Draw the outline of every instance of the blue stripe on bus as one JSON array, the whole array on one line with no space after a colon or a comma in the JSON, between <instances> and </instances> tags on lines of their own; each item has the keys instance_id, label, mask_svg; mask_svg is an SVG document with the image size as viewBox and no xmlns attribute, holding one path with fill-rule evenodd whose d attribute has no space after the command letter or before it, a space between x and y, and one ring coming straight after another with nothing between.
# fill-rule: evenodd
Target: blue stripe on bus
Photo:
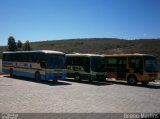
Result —
<instances>
[{"instance_id":1,"label":"blue stripe on bus","mask_svg":"<svg viewBox=\"0 0 160 119\"><path fill-rule=\"evenodd\" d=\"M41 80L65 80L66 74L48 74L44 75L46 74L41 74ZM30 73L26 72L18 71L13 70L13 74L18 76L22 76L31 78L35 78L35 74L34 73ZM9 72L9 70L7 69L2 69L3 72L8 74Z\"/></svg>"},{"instance_id":2,"label":"blue stripe on bus","mask_svg":"<svg viewBox=\"0 0 160 119\"><path fill-rule=\"evenodd\" d=\"M34 73L23 72L21 71L15 71L14 69L13 74L15 75L27 77L31 78L35 78L35 77Z\"/></svg>"},{"instance_id":3,"label":"blue stripe on bus","mask_svg":"<svg viewBox=\"0 0 160 119\"><path fill-rule=\"evenodd\" d=\"M7 69L2 69L2 72L8 74L9 72L9 70Z\"/></svg>"}]
</instances>

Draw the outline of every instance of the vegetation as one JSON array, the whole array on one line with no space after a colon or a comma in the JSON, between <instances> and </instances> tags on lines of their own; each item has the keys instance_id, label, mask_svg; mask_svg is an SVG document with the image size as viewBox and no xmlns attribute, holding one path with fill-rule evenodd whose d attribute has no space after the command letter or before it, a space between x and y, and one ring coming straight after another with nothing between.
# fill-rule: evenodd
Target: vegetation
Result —
<instances>
[{"instance_id":1,"label":"vegetation","mask_svg":"<svg viewBox=\"0 0 160 119\"><path fill-rule=\"evenodd\" d=\"M23 44L19 39L17 42L17 50L22 50L22 46Z\"/></svg>"},{"instance_id":2,"label":"vegetation","mask_svg":"<svg viewBox=\"0 0 160 119\"><path fill-rule=\"evenodd\" d=\"M126 40L122 39L104 38L92 38L88 39L75 39L61 40L45 41L39 42L35 42L29 43L33 50L52 50L61 51L67 53L71 53L75 52L80 53L87 53L106 54L125 53L138 53L151 54L157 57L158 59L159 64L160 62L160 39L144 39ZM0 52L7 50L5 46L0 46ZM24 47L24 46L25 45L21 46Z\"/></svg>"},{"instance_id":3,"label":"vegetation","mask_svg":"<svg viewBox=\"0 0 160 119\"><path fill-rule=\"evenodd\" d=\"M7 51L16 51L17 50L17 46L15 40L16 39L12 36L11 35L8 39L8 44Z\"/></svg>"},{"instance_id":4,"label":"vegetation","mask_svg":"<svg viewBox=\"0 0 160 119\"><path fill-rule=\"evenodd\" d=\"M32 50L31 45L30 47L30 42L27 40L23 45L22 49L25 51L29 51Z\"/></svg>"},{"instance_id":5,"label":"vegetation","mask_svg":"<svg viewBox=\"0 0 160 119\"><path fill-rule=\"evenodd\" d=\"M19 39L16 44L15 39L13 36L11 36L8 38L8 42L7 51L15 51L19 50L17 51L25 50L23 51L28 51L32 50L31 45L30 47L30 42L28 40L23 44Z\"/></svg>"},{"instance_id":6,"label":"vegetation","mask_svg":"<svg viewBox=\"0 0 160 119\"><path fill-rule=\"evenodd\" d=\"M2 52L7 51L22 51L23 50L28 51L32 50L30 43L28 40L24 43L23 43L19 40L18 39L17 44L14 37L12 36L11 35L8 39L8 41L7 46L0 46L0 60L2 57Z\"/></svg>"}]
</instances>

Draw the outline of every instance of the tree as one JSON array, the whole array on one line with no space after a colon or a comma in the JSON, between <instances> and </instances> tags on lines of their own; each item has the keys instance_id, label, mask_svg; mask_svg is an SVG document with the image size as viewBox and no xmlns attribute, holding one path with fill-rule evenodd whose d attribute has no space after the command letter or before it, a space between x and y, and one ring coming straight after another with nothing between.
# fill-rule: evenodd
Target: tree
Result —
<instances>
[{"instance_id":1,"label":"tree","mask_svg":"<svg viewBox=\"0 0 160 119\"><path fill-rule=\"evenodd\" d=\"M10 51L16 51L17 50L17 46L15 40L16 39L12 36L11 35L8 39L8 45L7 50Z\"/></svg>"},{"instance_id":2,"label":"tree","mask_svg":"<svg viewBox=\"0 0 160 119\"><path fill-rule=\"evenodd\" d=\"M33 49L30 47L30 42L27 40L23 45L23 50L25 51L29 51Z\"/></svg>"},{"instance_id":3,"label":"tree","mask_svg":"<svg viewBox=\"0 0 160 119\"><path fill-rule=\"evenodd\" d=\"M22 49L22 45L23 45L21 41L19 39L17 42L17 49L20 50Z\"/></svg>"}]
</instances>

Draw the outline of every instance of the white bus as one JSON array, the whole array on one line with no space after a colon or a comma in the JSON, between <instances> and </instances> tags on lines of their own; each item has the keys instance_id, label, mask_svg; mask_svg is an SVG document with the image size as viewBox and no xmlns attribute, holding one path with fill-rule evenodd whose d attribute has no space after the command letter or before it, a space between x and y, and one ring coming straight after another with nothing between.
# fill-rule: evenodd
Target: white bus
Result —
<instances>
[{"instance_id":1,"label":"white bus","mask_svg":"<svg viewBox=\"0 0 160 119\"><path fill-rule=\"evenodd\" d=\"M66 58L64 53L56 51L42 50L38 50L40 51L25 51L7 52L3 52L2 65L2 71L5 73L10 74L11 77L16 76L22 76L26 77L33 78L37 81L44 80L52 80L56 81L59 79L65 79L66 73L66 66L65 64Z\"/></svg>"},{"instance_id":2,"label":"white bus","mask_svg":"<svg viewBox=\"0 0 160 119\"><path fill-rule=\"evenodd\" d=\"M106 79L105 66L105 57L101 55L89 54L68 54L66 55L67 59L66 61L67 67L67 77L71 78L75 78L73 79L80 81L81 79L88 80L90 82L95 81L93 80L98 80L102 79L104 80Z\"/></svg>"}]
</instances>

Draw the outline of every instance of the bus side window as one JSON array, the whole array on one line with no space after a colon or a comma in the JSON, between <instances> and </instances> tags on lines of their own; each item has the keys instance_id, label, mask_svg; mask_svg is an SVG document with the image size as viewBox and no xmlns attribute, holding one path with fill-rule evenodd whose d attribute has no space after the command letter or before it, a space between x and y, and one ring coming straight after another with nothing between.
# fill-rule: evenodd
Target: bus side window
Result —
<instances>
[{"instance_id":1,"label":"bus side window","mask_svg":"<svg viewBox=\"0 0 160 119\"><path fill-rule=\"evenodd\" d=\"M83 59L82 57L82 62L84 70L84 71L89 72L90 72L90 60L87 56L86 58Z\"/></svg>"},{"instance_id":2,"label":"bus side window","mask_svg":"<svg viewBox=\"0 0 160 119\"><path fill-rule=\"evenodd\" d=\"M3 61L7 61L7 54L3 54L3 58L2 56Z\"/></svg>"},{"instance_id":3,"label":"bus side window","mask_svg":"<svg viewBox=\"0 0 160 119\"><path fill-rule=\"evenodd\" d=\"M129 60L129 67L131 68L138 69L142 69L143 68L143 64L142 59L141 57L130 57Z\"/></svg>"},{"instance_id":4,"label":"bus side window","mask_svg":"<svg viewBox=\"0 0 160 119\"><path fill-rule=\"evenodd\" d=\"M41 63L39 62L42 61L41 54L40 53L36 53L34 56L33 60L37 63Z\"/></svg>"},{"instance_id":5,"label":"bus side window","mask_svg":"<svg viewBox=\"0 0 160 119\"><path fill-rule=\"evenodd\" d=\"M117 65L117 59L115 58L108 58L108 66L111 67L116 67Z\"/></svg>"},{"instance_id":6,"label":"bus side window","mask_svg":"<svg viewBox=\"0 0 160 119\"><path fill-rule=\"evenodd\" d=\"M68 65L72 65L73 63L72 62L72 58L71 57L67 57L66 60L66 64Z\"/></svg>"},{"instance_id":7,"label":"bus side window","mask_svg":"<svg viewBox=\"0 0 160 119\"><path fill-rule=\"evenodd\" d=\"M20 59L22 59L20 55L22 54L17 53L19 54L15 54L15 61L17 61L18 62L22 60Z\"/></svg>"},{"instance_id":8,"label":"bus side window","mask_svg":"<svg viewBox=\"0 0 160 119\"><path fill-rule=\"evenodd\" d=\"M8 61L14 61L15 57L15 54L10 54L8 57Z\"/></svg>"},{"instance_id":9,"label":"bus side window","mask_svg":"<svg viewBox=\"0 0 160 119\"><path fill-rule=\"evenodd\" d=\"M122 58L124 57L120 58L122 57L118 58L118 67L124 67L125 69L126 65L126 62L127 58Z\"/></svg>"}]
</instances>

